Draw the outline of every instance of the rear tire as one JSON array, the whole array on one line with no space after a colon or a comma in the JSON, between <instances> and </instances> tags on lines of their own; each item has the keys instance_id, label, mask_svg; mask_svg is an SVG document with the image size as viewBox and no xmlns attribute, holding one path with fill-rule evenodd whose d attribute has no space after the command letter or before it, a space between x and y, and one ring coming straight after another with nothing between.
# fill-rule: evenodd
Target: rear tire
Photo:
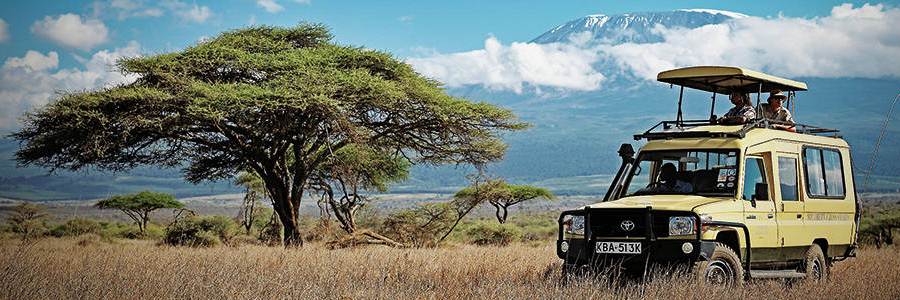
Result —
<instances>
[{"instance_id":1,"label":"rear tire","mask_svg":"<svg viewBox=\"0 0 900 300\"><path fill-rule=\"evenodd\" d=\"M829 270L828 264L821 248L818 244L814 244L809 247L806 253L800 270L806 274L806 280L810 282L822 282L827 281Z\"/></svg>"},{"instance_id":2,"label":"rear tire","mask_svg":"<svg viewBox=\"0 0 900 300\"><path fill-rule=\"evenodd\" d=\"M713 252L709 259L695 264L694 272L699 280L706 284L732 286L733 285L738 286L742 285L744 280L744 271L738 255L728 246L717 241Z\"/></svg>"}]
</instances>

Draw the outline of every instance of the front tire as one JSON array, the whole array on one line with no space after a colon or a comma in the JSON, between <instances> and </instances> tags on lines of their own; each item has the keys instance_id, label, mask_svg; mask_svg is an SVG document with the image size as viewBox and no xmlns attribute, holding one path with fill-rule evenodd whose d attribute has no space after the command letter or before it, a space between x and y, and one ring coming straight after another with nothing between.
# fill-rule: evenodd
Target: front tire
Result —
<instances>
[{"instance_id":1,"label":"front tire","mask_svg":"<svg viewBox=\"0 0 900 300\"><path fill-rule=\"evenodd\" d=\"M694 272L702 283L716 285L723 285L728 286L735 285L739 286L743 284L744 276L744 270L739 257L730 247L722 243L716 242L714 251L707 261L701 261L696 264Z\"/></svg>"},{"instance_id":2,"label":"front tire","mask_svg":"<svg viewBox=\"0 0 900 300\"><path fill-rule=\"evenodd\" d=\"M823 282L827 280L828 274L828 265L823 252L820 246L814 243L807 251L805 255L805 258L801 266L801 270L806 274L806 280L812 282Z\"/></svg>"}]
</instances>

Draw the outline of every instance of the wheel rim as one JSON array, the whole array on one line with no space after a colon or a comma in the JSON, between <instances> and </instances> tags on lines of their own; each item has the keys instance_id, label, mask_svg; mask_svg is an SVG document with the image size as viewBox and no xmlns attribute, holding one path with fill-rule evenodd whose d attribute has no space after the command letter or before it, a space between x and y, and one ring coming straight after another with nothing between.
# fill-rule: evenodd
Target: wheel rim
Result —
<instances>
[{"instance_id":1,"label":"wheel rim","mask_svg":"<svg viewBox=\"0 0 900 300\"><path fill-rule=\"evenodd\" d=\"M812 262L811 267L812 278L817 281L819 281L820 280L822 276L821 265L820 261L818 259L814 259Z\"/></svg>"},{"instance_id":2,"label":"wheel rim","mask_svg":"<svg viewBox=\"0 0 900 300\"><path fill-rule=\"evenodd\" d=\"M705 273L705 281L712 284L719 285L730 285L734 278L734 272L728 263L722 260L715 260L710 263Z\"/></svg>"}]
</instances>

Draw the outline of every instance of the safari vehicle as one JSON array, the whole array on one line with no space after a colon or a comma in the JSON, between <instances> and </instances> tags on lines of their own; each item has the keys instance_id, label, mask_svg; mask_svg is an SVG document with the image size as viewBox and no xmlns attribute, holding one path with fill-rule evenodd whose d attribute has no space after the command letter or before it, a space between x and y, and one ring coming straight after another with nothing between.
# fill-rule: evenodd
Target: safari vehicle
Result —
<instances>
[{"instance_id":1,"label":"safari vehicle","mask_svg":"<svg viewBox=\"0 0 900 300\"><path fill-rule=\"evenodd\" d=\"M561 213L556 253L564 262L563 271L616 267L643 272L646 266L661 264L686 266L702 281L721 284L738 284L749 278L806 278L824 281L833 262L855 256L859 213L850 148L836 130L796 124L796 132L774 129L772 120L756 119L742 125L716 125L715 96L735 92L755 94L758 107L761 94L776 90L788 92L787 106L792 108L796 92L807 90L807 84L740 68L703 66L678 69L658 73L658 81L681 87L676 120L660 122L645 132L634 136L636 141L647 140L636 156L630 144L623 144L619 151L622 163L602 202ZM685 87L713 93L709 120L683 120L681 107Z\"/></svg>"}]
</instances>

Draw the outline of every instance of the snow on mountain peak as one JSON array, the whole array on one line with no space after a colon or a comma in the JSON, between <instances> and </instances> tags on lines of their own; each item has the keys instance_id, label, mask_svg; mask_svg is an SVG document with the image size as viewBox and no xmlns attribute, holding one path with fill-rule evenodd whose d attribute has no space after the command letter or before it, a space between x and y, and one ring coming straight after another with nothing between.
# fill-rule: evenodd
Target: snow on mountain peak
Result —
<instances>
[{"instance_id":1,"label":"snow on mountain peak","mask_svg":"<svg viewBox=\"0 0 900 300\"><path fill-rule=\"evenodd\" d=\"M730 11L710 9L680 9L677 11L696 12L711 14L719 14L727 16L733 18L744 18L749 17L748 15L740 13Z\"/></svg>"},{"instance_id":2,"label":"snow on mountain peak","mask_svg":"<svg viewBox=\"0 0 900 300\"><path fill-rule=\"evenodd\" d=\"M576 36L578 40L582 40L586 37L600 43L615 44L629 42L639 43L656 42L661 38L652 31L656 26L694 28L711 24L718 24L736 18L744 18L748 16L734 12L709 9L682 9L674 11L625 13L614 15L594 14L570 21L555 27L530 41L536 43L565 43L571 41Z\"/></svg>"}]
</instances>

